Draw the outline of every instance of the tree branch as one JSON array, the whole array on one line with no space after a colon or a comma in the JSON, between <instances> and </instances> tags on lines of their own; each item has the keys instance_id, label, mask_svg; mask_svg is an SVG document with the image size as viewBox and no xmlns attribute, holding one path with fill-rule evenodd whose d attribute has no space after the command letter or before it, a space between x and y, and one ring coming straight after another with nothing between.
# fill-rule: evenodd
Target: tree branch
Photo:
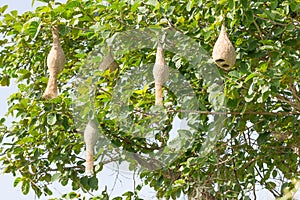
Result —
<instances>
[{"instance_id":1,"label":"tree branch","mask_svg":"<svg viewBox=\"0 0 300 200\"><path fill-rule=\"evenodd\" d=\"M280 23L270 19L261 17L257 15L254 15L255 18L263 20L269 22L274 25L286 26L290 25L288 24ZM300 29L300 27L298 27L300 24L299 22L295 23L295 20L292 21L294 22L293 25L294 25L296 29Z\"/></svg>"},{"instance_id":2,"label":"tree branch","mask_svg":"<svg viewBox=\"0 0 300 200\"><path fill-rule=\"evenodd\" d=\"M277 191L272 189L273 190L267 190L270 191L273 195L275 197L279 197L279 195ZM261 174L259 170L255 165L254 167L255 169L261 179L265 178L261 175Z\"/></svg>"},{"instance_id":3,"label":"tree branch","mask_svg":"<svg viewBox=\"0 0 300 200\"><path fill-rule=\"evenodd\" d=\"M297 110L300 111L300 106L296 103L292 102L287 98L279 94L275 95L275 97L279 100L288 104ZM291 112L295 115L297 115L297 113L298 113L299 114L300 112L293 113L295 112Z\"/></svg>"},{"instance_id":4,"label":"tree branch","mask_svg":"<svg viewBox=\"0 0 300 200\"><path fill-rule=\"evenodd\" d=\"M300 98L297 93L297 91L295 85L291 84L290 87L290 89L294 98L300 103Z\"/></svg>"},{"instance_id":5,"label":"tree branch","mask_svg":"<svg viewBox=\"0 0 300 200\"><path fill-rule=\"evenodd\" d=\"M289 112L276 112L258 111L249 111L241 112L227 111L229 112L223 111L206 111L188 110L172 110L172 112L181 113L179 112L186 113L194 113L199 114L216 115L252 115L265 115L276 116L293 115L300 115L300 112L295 111Z\"/></svg>"},{"instance_id":6,"label":"tree branch","mask_svg":"<svg viewBox=\"0 0 300 200\"><path fill-rule=\"evenodd\" d=\"M256 21L254 19L253 22L255 26L258 31L260 38L261 39L263 39L261 30L260 29Z\"/></svg>"}]
</instances>

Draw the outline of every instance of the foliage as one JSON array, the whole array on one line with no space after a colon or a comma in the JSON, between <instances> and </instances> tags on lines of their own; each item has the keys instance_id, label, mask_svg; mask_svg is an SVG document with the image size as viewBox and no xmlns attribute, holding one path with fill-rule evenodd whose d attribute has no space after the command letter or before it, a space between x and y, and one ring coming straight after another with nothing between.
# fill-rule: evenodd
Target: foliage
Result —
<instances>
[{"instance_id":1,"label":"foliage","mask_svg":"<svg viewBox=\"0 0 300 200\"><path fill-rule=\"evenodd\" d=\"M227 113L223 130L224 137L220 139L211 152L204 157L198 156L210 124L208 114L214 111L209 101L209 89L199 72L191 69L188 62L173 52L166 52L166 58L171 68L180 72L188 81L196 96L198 109L204 112L196 115L202 127L196 127L193 137L195 141L191 147L167 166L154 170L141 170L139 174L143 181L157 191L157 196L175 199L182 192L188 194L190 198L225 199L245 198L260 185L268 190L276 197L282 196L285 187L292 187L294 178L299 178L299 150L300 134L299 130L300 98L299 88L300 66L300 2L296 0L255 1L239 0L220 0L216 2L203 0L158 2L154 0L132 1L121 0L103 2L99 0L68 0L65 4L48 0L39 0L45 5L19 15L17 11L5 12L7 6L1 7L0 31L3 37L0 41L1 46L0 59L0 82L2 86L9 86L12 78L16 78L19 90L8 99L9 109L7 114L16 117L10 128L4 126L4 119L0 119L1 163L5 168L4 172L17 176L13 186L20 184L25 195L32 188L38 197L42 194L51 195L50 184L57 180L63 185L70 183L74 191L80 189L84 192L98 190L98 180L96 176L88 177L84 175L84 157L77 156L84 150L83 140L74 113L82 111L85 116L88 112L73 109L74 101L72 94L78 94L71 79L83 74L79 71L85 64L91 53L105 45L105 41L116 33L128 30L150 27L161 28L169 28L190 37L210 54L223 20L227 23L229 37L237 52L237 62L229 73L219 70L225 82L226 108ZM165 143L167 138L157 135L157 142L149 144L143 137L132 137L129 130L118 128L117 124L119 120L131 118L137 128L143 128L149 121L148 116L137 117L135 107L144 112L151 112L151 106L154 102L154 85L149 83L148 88L137 88L131 95L129 102L132 109L127 116L122 116L118 119L112 113L111 103L113 99L112 94L119 77L123 78L130 69L153 63L156 49L142 49L121 55L116 59L122 68L115 72L95 72L98 78L92 82L97 84L95 103L96 116L103 133L111 141L99 145L96 172L100 173L106 163L121 160L121 155L111 160L100 155L111 155L110 149L114 146L121 147L128 152L152 152ZM51 100L43 100L41 96L47 83L45 59L51 47L51 27L52 23L60 25L62 46L67 58L65 68L58 78L60 91L59 97ZM172 127L172 121L178 113L166 108L163 131L168 133ZM165 102L169 102L176 109L182 106L171 92L167 92ZM136 191L123 194L126 199L138 199L137 192L142 188L136 188ZM126 159L130 161L132 169L136 168L138 160L126 155ZM102 195L91 199L110 199L104 190ZM73 192L61 198L76 198L77 193Z\"/></svg>"}]
</instances>

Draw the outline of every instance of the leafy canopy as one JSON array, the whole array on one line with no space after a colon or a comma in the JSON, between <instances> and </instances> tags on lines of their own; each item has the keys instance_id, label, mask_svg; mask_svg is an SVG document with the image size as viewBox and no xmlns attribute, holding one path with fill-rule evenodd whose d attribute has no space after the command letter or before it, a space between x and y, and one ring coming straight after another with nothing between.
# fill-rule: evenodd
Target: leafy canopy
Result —
<instances>
[{"instance_id":1,"label":"leafy canopy","mask_svg":"<svg viewBox=\"0 0 300 200\"><path fill-rule=\"evenodd\" d=\"M10 85L12 78L16 80L18 92L11 95L8 100L9 108L7 114L16 118L10 127L6 127L4 118L0 119L1 162L5 173L10 173L16 176L14 186L21 184L23 193L27 194L31 188L37 196L53 194L49 186L54 180L63 185L71 184L74 191L80 190L84 192L96 191L98 187L97 176L88 177L84 175L84 157L79 155L85 149L78 121L77 116L87 116L89 111L74 109L74 101L73 94L83 94L87 92L83 87L80 93L73 79L82 75L81 69L96 50L106 46L106 40L116 33L137 29L150 28L168 28L191 38L210 54L219 32L223 18L227 26L229 37L236 49L237 59L235 66L228 73L220 70L223 81L227 115L221 132L222 136L206 156L199 156L199 152L206 139L211 122L211 117L216 116L209 100L211 91L198 70L192 70L190 62L175 52L166 52L165 56L170 68L180 73L189 84L195 96L196 104L185 104L189 110L201 110L194 117L199 125L193 131L193 144L184 152L166 166L153 170L149 169L139 170L139 175L143 182L156 190L157 196L175 199L183 192L191 198L213 199L238 198L246 199L259 185L268 190L276 197L282 196L286 188L294 188L293 179L299 177L299 148L300 134L299 129L300 97L299 88L300 66L300 2L296 0L255 1L239 0L220 0L216 2L203 0L181 1L166 1L160 2L153 0L131 1L69 0L65 3L48 0L39 0L45 5L19 15L17 11L6 12L7 6L1 6L0 32L2 36L0 43L2 47L0 53L0 82L3 87ZM162 131L155 135L156 141L150 144L143 135L134 138L129 131L118 127L118 121L131 119L134 123L135 128L146 129L154 99L154 85L150 83L144 88L135 88L128 101L130 109L126 116L113 117L111 104L117 83L131 70L154 63L155 52L154 45L152 49L145 48L118 55L116 59L121 69L112 73L108 71L92 74L97 79L90 82L96 85L93 104L96 117L103 134L109 142L98 145L97 153L96 172L100 174L104 164L111 162L118 162L122 156L109 159L100 155L112 155L111 149L117 147L133 153L148 153L157 150L160 145L166 145L167 139L162 133L169 133L172 128L172 122L176 116L182 119L185 115L178 114L184 102L166 88L165 102L172 106L164 109ZM45 60L51 47L51 24L59 24L62 46L68 60L58 82L60 92L59 97L48 101L41 98L47 83L48 75ZM138 199L138 192L144 185L138 185L134 191L129 191L123 195L127 199ZM126 160L130 162L130 169L134 170L142 162L127 155ZM72 192L62 198L77 198L78 193ZM102 195L93 199L109 198L104 190ZM184 46L182 51L188 50L190 46ZM146 114L138 116L137 111Z\"/></svg>"}]
</instances>

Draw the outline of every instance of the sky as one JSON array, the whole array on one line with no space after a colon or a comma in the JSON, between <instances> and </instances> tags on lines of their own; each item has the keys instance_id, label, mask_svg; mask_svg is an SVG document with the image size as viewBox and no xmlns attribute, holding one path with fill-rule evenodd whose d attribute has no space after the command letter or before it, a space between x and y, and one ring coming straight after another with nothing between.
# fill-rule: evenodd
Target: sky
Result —
<instances>
[{"instance_id":1,"label":"sky","mask_svg":"<svg viewBox=\"0 0 300 200\"><path fill-rule=\"evenodd\" d=\"M34 194L32 191L26 196L23 195L21 191L20 187L13 188L13 182L15 178L10 175L4 174L6 175L0 174L0 194L13 200L33 200L34 198ZM8 10L18 10L19 12L23 12L32 9L31 4L31 0L0 0L0 6L9 5ZM4 117L5 114L7 110L7 105L6 100L9 96L11 94L17 91L17 86L13 84L12 83L10 87L1 87L0 85L0 118ZM7 118L6 122L7 122L8 125L11 120L11 118Z\"/></svg>"},{"instance_id":2,"label":"sky","mask_svg":"<svg viewBox=\"0 0 300 200\"><path fill-rule=\"evenodd\" d=\"M14 189L13 184L15 178L10 175L6 175L0 174L0 195L7 197L11 197L8 199L17 200L31 200L36 199L36 197L31 189L29 194L25 196L22 194L20 186L15 187ZM127 170L121 170L118 181L116 182L115 189L113 194L119 195L129 190L133 190L133 186L132 177L135 175ZM25 11L31 10L35 9L31 6L32 0L0 0L0 6L9 5L8 10L18 10L20 14ZM9 95L17 91L17 86L13 83L8 87L0 87L0 118L4 117L7 110L7 105L6 101ZM115 175L114 171L116 167L112 165L105 167L103 173L99 174L100 189L99 191L105 187L105 185L109 185L109 189L114 185ZM64 187L60 186L60 184L54 183L51 187L54 193L53 197L60 197L61 195L70 191L70 186ZM146 187L141 194L146 200L154 199L154 192L150 189ZM271 200L275 199L270 196L265 192L263 191L259 193L257 200L264 199ZM12 118L7 118L6 123L7 121L8 126ZM42 4L37 2L34 6ZM49 199L47 198L43 197L40 199Z\"/></svg>"}]
</instances>

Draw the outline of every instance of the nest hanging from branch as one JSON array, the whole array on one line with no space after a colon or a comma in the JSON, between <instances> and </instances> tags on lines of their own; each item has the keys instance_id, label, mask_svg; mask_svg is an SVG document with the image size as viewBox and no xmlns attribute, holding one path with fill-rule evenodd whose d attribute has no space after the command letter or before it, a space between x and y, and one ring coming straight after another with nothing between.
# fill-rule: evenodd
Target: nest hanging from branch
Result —
<instances>
[{"instance_id":1,"label":"nest hanging from branch","mask_svg":"<svg viewBox=\"0 0 300 200\"><path fill-rule=\"evenodd\" d=\"M231 69L234 64L235 64L236 58L235 50L232 44L227 35L226 30L225 24L223 22L222 26L221 31L217 40L213 48L213 51L212 56L215 63L221 68L225 70L227 70Z\"/></svg>"},{"instance_id":2,"label":"nest hanging from branch","mask_svg":"<svg viewBox=\"0 0 300 200\"><path fill-rule=\"evenodd\" d=\"M57 26L53 26L52 29L53 44L51 49L47 57L47 66L50 74L46 89L42 97L46 99L49 99L56 98L58 94L57 83L57 77L59 73L61 73L64 67L66 60L64 52L60 44L59 37L59 30Z\"/></svg>"},{"instance_id":3,"label":"nest hanging from branch","mask_svg":"<svg viewBox=\"0 0 300 200\"><path fill-rule=\"evenodd\" d=\"M153 69L153 74L155 81L155 105L163 105L163 96L162 85L168 80L169 72L168 66L166 65L164 57L164 50L160 42L158 41L157 51L156 54L156 58L155 63Z\"/></svg>"},{"instance_id":4,"label":"nest hanging from branch","mask_svg":"<svg viewBox=\"0 0 300 200\"><path fill-rule=\"evenodd\" d=\"M93 120L89 120L84 131L84 140L86 147L86 162L85 171L86 175L93 175L94 171L93 169L94 163L94 147L98 139L98 130L97 126Z\"/></svg>"},{"instance_id":5,"label":"nest hanging from branch","mask_svg":"<svg viewBox=\"0 0 300 200\"><path fill-rule=\"evenodd\" d=\"M100 65L99 68L100 71L104 71L108 69L112 72L113 71L114 71L119 67L118 63L114 60L113 56L112 56L110 48L109 47L107 55L103 58L103 60Z\"/></svg>"}]
</instances>

